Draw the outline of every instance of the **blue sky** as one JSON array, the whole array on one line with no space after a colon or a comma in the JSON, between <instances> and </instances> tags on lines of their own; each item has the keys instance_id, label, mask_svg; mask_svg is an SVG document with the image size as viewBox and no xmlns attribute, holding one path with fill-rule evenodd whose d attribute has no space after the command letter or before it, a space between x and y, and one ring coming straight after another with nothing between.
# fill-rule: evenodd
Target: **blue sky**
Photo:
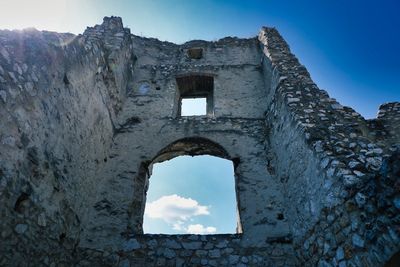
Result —
<instances>
[{"instance_id":1,"label":"blue sky","mask_svg":"<svg viewBox=\"0 0 400 267\"><path fill-rule=\"evenodd\" d=\"M194 39L216 40L225 36L251 37L256 36L261 26L276 27L290 45L292 51L307 68L316 84L343 104L352 107L366 118L374 118L381 103L400 100L400 15L400 4L399 0L361 1L337 0L333 1L315 0L277 0L273 1L243 0L218 1L206 0L51 0L0 0L0 28L7 29L35 27L41 30L82 33L86 27L101 23L104 16L116 15L122 17L125 26L130 28L133 34L179 43ZM216 180L209 174L200 171L219 166L220 176L229 172L231 166L208 162L205 167L198 162L193 165L190 171L179 173L179 169L193 163L182 163L178 158L165 164L172 164L172 170L160 168L161 176L176 177L176 181L188 181L189 173L194 176L190 187L178 186L173 190L165 184L166 178L160 178L160 182L155 183L149 188L157 193L153 196L149 191L149 201L153 202L165 196L162 203L179 202L193 212L192 216L186 216L181 231L186 233L189 225L201 224L206 232L208 227L215 227L217 232L229 228L228 224L217 225L214 215L219 213L215 210L219 197L229 197L229 190L219 192L218 199L204 190L196 190L202 187L196 183L208 178ZM161 231L172 231L171 222L154 218L153 223L158 220ZM153 182L159 178L152 177ZM232 177L228 178L220 180L227 181ZM155 174L159 171L155 168Z\"/></svg>"},{"instance_id":2,"label":"blue sky","mask_svg":"<svg viewBox=\"0 0 400 267\"><path fill-rule=\"evenodd\" d=\"M101 23L103 16L116 15L122 17L125 25L135 34L181 43L191 39L215 40L225 36L251 37L256 35L261 26L269 26L276 27L288 42L292 50L309 71L320 88L328 91L331 96L338 99L342 104L350 106L367 118L375 117L379 104L390 101L400 101L400 54L398 50L400 46L400 18L398 14L400 7L398 0L362 1L337 0L333 1L309 0L277 0L273 1L263 0L232 0L228 1L214 0L89 0L82 1L77 0L0 0L0 28L22 28L31 26L41 29L82 33L86 27Z\"/></svg>"},{"instance_id":3,"label":"blue sky","mask_svg":"<svg viewBox=\"0 0 400 267\"><path fill-rule=\"evenodd\" d=\"M207 111L207 103L206 98L184 98L182 99L181 108L181 115L184 116L189 116L206 115Z\"/></svg>"},{"instance_id":4,"label":"blue sky","mask_svg":"<svg viewBox=\"0 0 400 267\"><path fill-rule=\"evenodd\" d=\"M224 233L235 233L237 220L236 211L236 200L234 184L234 176L233 165L231 161L211 156L181 156L168 161L158 163L153 166L153 171L147 196L147 202L144 220L144 233L168 233L172 234L183 233L199 233L203 234Z\"/></svg>"}]
</instances>

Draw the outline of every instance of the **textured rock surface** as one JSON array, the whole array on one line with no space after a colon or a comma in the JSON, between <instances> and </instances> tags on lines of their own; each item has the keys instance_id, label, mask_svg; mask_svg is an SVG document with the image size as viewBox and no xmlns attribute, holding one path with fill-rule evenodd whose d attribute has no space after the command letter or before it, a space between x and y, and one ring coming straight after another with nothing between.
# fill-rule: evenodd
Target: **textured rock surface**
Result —
<instances>
[{"instance_id":1,"label":"textured rock surface","mask_svg":"<svg viewBox=\"0 0 400 267\"><path fill-rule=\"evenodd\" d=\"M275 92L267 116L267 122L271 129L269 137L275 156L276 170L284 184L286 203L296 203L287 207L292 219L289 223L297 256L304 265L339 266L382 266L399 248L399 214L395 204L395 198L400 194L398 186L400 175L398 168L399 128L399 103L390 103L382 106L377 120L371 122L366 120L350 108L342 106L315 85L306 70L291 53L287 45L275 29L265 28L260 32L259 39L264 45L265 65L264 69L272 73L272 88ZM338 248L340 257L344 249L344 260L336 258ZM389 190L388 184L395 186Z\"/></svg>"},{"instance_id":2,"label":"textured rock surface","mask_svg":"<svg viewBox=\"0 0 400 267\"><path fill-rule=\"evenodd\" d=\"M215 42L193 41L180 45L134 36L123 26L121 18L111 17L78 36L33 30L19 31L0 31L0 240L0 266L305 266L383 266L400 248L400 102L381 105L377 119L366 120L351 108L342 106L315 85L306 70L291 53L288 46L275 29L263 28L257 38L241 39L228 37ZM142 235L142 223L148 181L153 163L170 159L179 155L195 155L209 154L232 160L234 164L238 205L238 235ZM179 117L180 100L184 93L201 93L198 85L209 87L207 116Z\"/></svg>"}]
</instances>

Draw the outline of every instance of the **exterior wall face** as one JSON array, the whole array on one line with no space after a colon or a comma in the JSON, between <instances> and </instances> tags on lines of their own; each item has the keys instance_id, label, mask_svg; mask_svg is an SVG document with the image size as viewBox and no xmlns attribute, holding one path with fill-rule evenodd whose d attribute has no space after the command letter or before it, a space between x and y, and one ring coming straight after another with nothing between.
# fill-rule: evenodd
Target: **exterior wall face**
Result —
<instances>
[{"instance_id":1,"label":"exterior wall face","mask_svg":"<svg viewBox=\"0 0 400 267\"><path fill-rule=\"evenodd\" d=\"M113 17L77 36L37 31L18 32L0 31L0 188L0 266L50 265L109 266L187 266L193 265L216 266L345 266L382 266L400 247L399 218L400 210L399 179L400 175L399 102L382 105L377 119L366 121L352 109L342 106L317 87L276 30L264 27L257 39L224 38L216 42L193 41L180 45L135 36L123 27L121 19ZM209 154L233 160L235 167L236 191L242 233L231 235L142 235L142 227L144 207L152 164L181 155L195 155ZM213 86L207 116L179 117L180 94L177 77L212 76Z\"/></svg>"}]
</instances>

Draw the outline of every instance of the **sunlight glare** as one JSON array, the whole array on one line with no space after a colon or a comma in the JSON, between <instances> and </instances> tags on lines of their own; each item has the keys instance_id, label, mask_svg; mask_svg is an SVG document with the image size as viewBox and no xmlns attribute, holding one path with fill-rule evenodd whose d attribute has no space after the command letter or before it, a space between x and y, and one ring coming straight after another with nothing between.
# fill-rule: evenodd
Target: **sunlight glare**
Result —
<instances>
[{"instance_id":1,"label":"sunlight glare","mask_svg":"<svg viewBox=\"0 0 400 267\"><path fill-rule=\"evenodd\" d=\"M52 30L54 31L65 28L64 25L67 22L66 17L68 13L67 0L9 0L9 1L0 1L0 24L2 29L18 29L31 28L33 27L39 30Z\"/></svg>"}]
</instances>

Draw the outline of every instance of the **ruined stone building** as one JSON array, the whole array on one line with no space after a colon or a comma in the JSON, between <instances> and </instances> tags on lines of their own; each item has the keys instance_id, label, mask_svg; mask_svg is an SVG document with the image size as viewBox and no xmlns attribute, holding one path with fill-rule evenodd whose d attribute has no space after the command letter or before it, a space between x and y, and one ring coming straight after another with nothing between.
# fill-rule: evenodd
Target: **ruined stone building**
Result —
<instances>
[{"instance_id":1,"label":"ruined stone building","mask_svg":"<svg viewBox=\"0 0 400 267\"><path fill-rule=\"evenodd\" d=\"M301 65L277 31L272 28L262 28L257 38L244 39L228 37L212 42L195 40L180 45L132 35L118 17L106 17L101 25L90 27L81 35L31 30L17 31L0 30L0 266L384 266L394 262L400 246L400 102L387 103L381 106L376 119L367 120L351 108L341 105L313 82L305 67ZM233 161L238 211L238 233L225 235L143 235L142 226L147 187L153 164L182 155L204 155L212 155ZM207 114L203 116L181 116L181 100L188 97L204 97L207 101Z\"/></svg>"}]
</instances>

